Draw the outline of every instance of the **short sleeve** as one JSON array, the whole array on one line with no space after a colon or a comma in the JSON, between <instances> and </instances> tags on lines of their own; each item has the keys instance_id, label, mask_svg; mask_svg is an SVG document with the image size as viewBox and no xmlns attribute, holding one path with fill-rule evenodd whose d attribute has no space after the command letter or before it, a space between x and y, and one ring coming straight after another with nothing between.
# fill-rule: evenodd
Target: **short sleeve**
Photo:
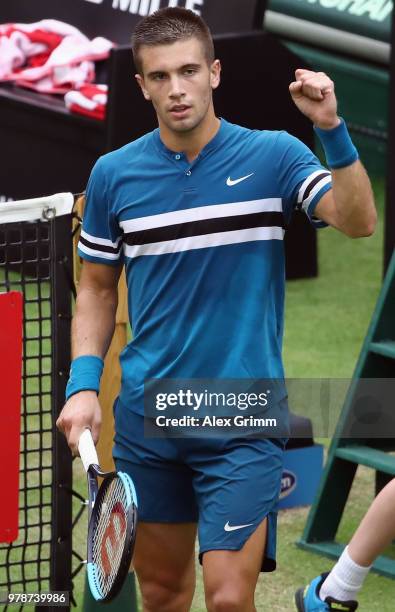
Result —
<instances>
[{"instance_id":1,"label":"short sleeve","mask_svg":"<svg viewBox=\"0 0 395 612\"><path fill-rule=\"evenodd\" d=\"M330 171L322 165L318 159L306 145L286 132L280 132L277 144L278 159L277 174L283 199L285 217L289 221L294 209L303 210L316 228L328 226L325 222L314 217L314 211L322 196L332 188Z\"/></svg>"},{"instance_id":2,"label":"short sleeve","mask_svg":"<svg viewBox=\"0 0 395 612\"><path fill-rule=\"evenodd\" d=\"M87 186L85 206L82 227L78 247L78 253L82 258L92 262L111 265L118 265L123 263L122 232L114 215L111 211L102 158L99 159L92 170Z\"/></svg>"}]
</instances>

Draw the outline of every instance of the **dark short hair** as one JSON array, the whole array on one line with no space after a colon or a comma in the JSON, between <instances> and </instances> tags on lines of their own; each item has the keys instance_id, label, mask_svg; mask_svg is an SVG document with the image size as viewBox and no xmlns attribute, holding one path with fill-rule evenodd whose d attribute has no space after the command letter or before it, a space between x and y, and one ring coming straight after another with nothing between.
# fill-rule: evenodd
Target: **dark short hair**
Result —
<instances>
[{"instance_id":1,"label":"dark short hair","mask_svg":"<svg viewBox=\"0 0 395 612\"><path fill-rule=\"evenodd\" d=\"M168 44L195 37L202 43L207 62L210 66L215 57L213 39L210 31L207 25L200 16L190 10L178 7L169 7L157 11L141 20L137 25L132 37L132 48L133 56L136 68L141 75L142 73L142 65L139 53L141 47Z\"/></svg>"}]
</instances>

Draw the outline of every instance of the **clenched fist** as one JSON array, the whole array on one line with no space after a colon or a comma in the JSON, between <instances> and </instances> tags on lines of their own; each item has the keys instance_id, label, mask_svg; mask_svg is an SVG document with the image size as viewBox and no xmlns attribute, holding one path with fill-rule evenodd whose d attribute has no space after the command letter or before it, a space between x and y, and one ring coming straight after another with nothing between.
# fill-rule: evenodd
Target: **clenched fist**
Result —
<instances>
[{"instance_id":1,"label":"clenched fist","mask_svg":"<svg viewBox=\"0 0 395 612\"><path fill-rule=\"evenodd\" d=\"M337 102L334 90L334 83L325 73L302 69L295 70L295 81L290 84L289 89L291 95L294 102L301 112L305 115L318 127L322 129L331 129L339 125L340 120L337 114Z\"/></svg>"}]
</instances>

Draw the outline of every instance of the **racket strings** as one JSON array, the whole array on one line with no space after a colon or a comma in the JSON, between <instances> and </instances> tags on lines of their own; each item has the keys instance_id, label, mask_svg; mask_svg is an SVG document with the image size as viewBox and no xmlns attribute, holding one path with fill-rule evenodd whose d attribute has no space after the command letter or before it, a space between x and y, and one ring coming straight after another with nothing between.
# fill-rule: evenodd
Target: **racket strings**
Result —
<instances>
[{"instance_id":1,"label":"racket strings","mask_svg":"<svg viewBox=\"0 0 395 612\"><path fill-rule=\"evenodd\" d=\"M97 572L96 576L98 585L104 596L109 592L116 578L122 559L127 532L127 510L128 506L127 497L124 485L120 478L114 478L108 488L100 503L100 507L96 509L97 513L97 519L95 533L93 543L93 561L96 566Z\"/></svg>"}]
</instances>

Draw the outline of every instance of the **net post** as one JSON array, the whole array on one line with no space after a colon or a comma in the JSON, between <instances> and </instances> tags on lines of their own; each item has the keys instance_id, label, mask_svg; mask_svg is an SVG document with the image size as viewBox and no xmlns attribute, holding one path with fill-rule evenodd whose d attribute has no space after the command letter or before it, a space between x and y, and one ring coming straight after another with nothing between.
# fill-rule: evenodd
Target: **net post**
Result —
<instances>
[{"instance_id":1,"label":"net post","mask_svg":"<svg viewBox=\"0 0 395 612\"><path fill-rule=\"evenodd\" d=\"M51 299L53 351L52 356L52 406L54 443L53 448L53 498L54 502L52 511L51 570L50 586L52 591L72 591L71 569L72 565L72 500L70 494L72 486L72 460L65 436L56 429L56 420L64 404L71 354L70 336L71 318L71 286L73 254L71 237L72 233L72 219L70 214L51 219L51 254L50 263L52 284ZM45 607L46 612L55 608Z\"/></svg>"}]
</instances>

